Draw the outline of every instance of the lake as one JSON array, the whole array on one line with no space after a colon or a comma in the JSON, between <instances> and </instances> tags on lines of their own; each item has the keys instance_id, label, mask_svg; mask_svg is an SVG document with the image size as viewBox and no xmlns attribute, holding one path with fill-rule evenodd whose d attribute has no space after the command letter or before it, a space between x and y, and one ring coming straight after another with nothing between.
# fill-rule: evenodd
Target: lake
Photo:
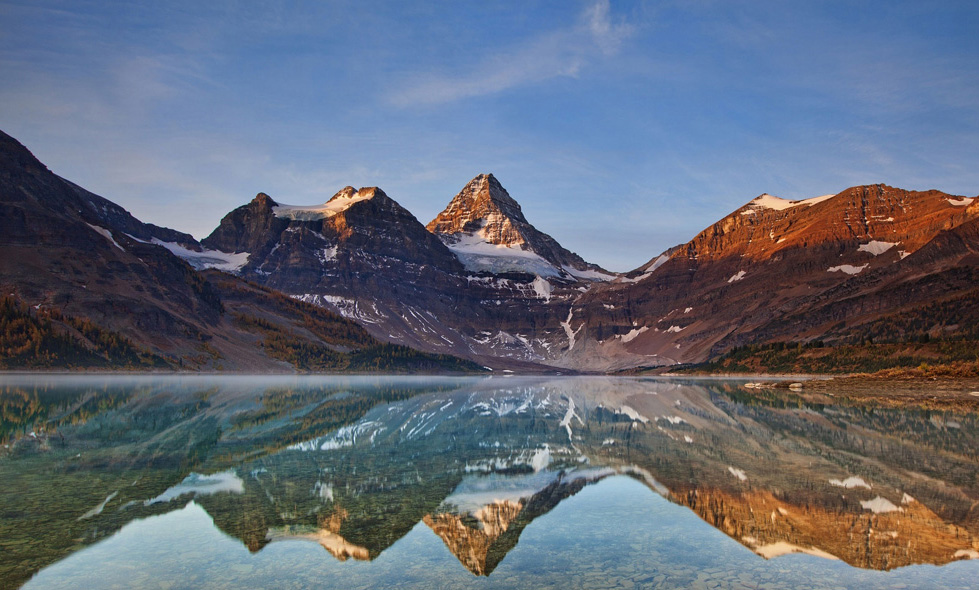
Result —
<instances>
[{"instance_id":1,"label":"lake","mask_svg":"<svg viewBox=\"0 0 979 590\"><path fill-rule=\"evenodd\" d=\"M0 375L0 589L235 588L973 588L979 568L979 414L870 408L848 401L845 391L832 392L831 403L814 403L789 390L746 388L742 380L563 377L76 376Z\"/></svg>"}]
</instances>

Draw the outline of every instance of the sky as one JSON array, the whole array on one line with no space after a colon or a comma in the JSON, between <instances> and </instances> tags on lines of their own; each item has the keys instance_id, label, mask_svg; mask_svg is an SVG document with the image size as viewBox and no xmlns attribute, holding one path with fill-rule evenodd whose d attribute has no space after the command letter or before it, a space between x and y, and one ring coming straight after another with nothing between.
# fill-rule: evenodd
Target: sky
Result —
<instances>
[{"instance_id":1,"label":"sky","mask_svg":"<svg viewBox=\"0 0 979 590\"><path fill-rule=\"evenodd\" d=\"M427 224L474 175L492 172L521 205L528 221L589 261L619 272L632 269L697 233L763 192L798 200L872 183L973 196L979 194L979 8L975 1L638 1L582 0L493 2L477 1L124 1L0 0L0 129L17 138L54 172L127 208L140 219L205 237L226 213L264 191L283 204L320 204L344 186L378 186Z\"/></svg>"}]
</instances>

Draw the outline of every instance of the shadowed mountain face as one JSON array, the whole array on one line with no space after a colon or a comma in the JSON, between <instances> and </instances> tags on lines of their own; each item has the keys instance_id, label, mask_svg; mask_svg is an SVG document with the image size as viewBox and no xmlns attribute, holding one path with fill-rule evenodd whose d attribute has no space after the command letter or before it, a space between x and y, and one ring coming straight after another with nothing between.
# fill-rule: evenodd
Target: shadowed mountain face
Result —
<instances>
[{"instance_id":1,"label":"shadowed mountain face","mask_svg":"<svg viewBox=\"0 0 979 590\"><path fill-rule=\"evenodd\" d=\"M96 367L142 369L243 370L258 372L287 372L299 369L336 371L479 370L478 366L385 345L352 321L218 271L236 270L247 263L247 256L202 247L189 235L141 222L119 206L54 175L15 139L0 133L0 369ZM232 251L252 244L253 235L241 228L222 238ZM419 226L417 236L434 248L440 248L448 263L459 265L438 240ZM379 193L373 204L403 215L409 215ZM270 199L257 198L251 207L258 212L269 208ZM255 223L273 223L267 215ZM364 245L366 249L381 250L377 245ZM407 243L403 235L396 243Z\"/></svg>"},{"instance_id":2,"label":"shadowed mountain face","mask_svg":"<svg viewBox=\"0 0 979 590\"><path fill-rule=\"evenodd\" d=\"M5 295L12 295L32 306L56 308L65 314L82 316L158 351L190 334L209 333L219 324L221 308L215 293L187 264L164 249L148 243L154 240L193 244L192 236L140 222L121 208L54 175L17 141L0 131L0 287Z\"/></svg>"},{"instance_id":3,"label":"shadowed mountain face","mask_svg":"<svg viewBox=\"0 0 979 590\"><path fill-rule=\"evenodd\" d=\"M835 391L835 405L820 405L720 381L699 383L619 379L515 379L419 380L335 379L154 381L150 379L43 383L27 378L4 391L0 489L5 501L3 578L19 579L80 547L110 535L130 520L183 507L191 498L211 515L214 525L256 552L273 543L302 540L320 544L327 559L374 560L422 522L473 575L490 576L520 540L527 527L594 482L626 474L693 513L765 559L801 552L881 571L918 563L942 564L979 554L975 449L979 432L977 415L895 410L867 410L846 404L846 391ZM64 494L38 502L53 481L59 481ZM27 514L39 526L20 526Z\"/></svg>"}]
</instances>

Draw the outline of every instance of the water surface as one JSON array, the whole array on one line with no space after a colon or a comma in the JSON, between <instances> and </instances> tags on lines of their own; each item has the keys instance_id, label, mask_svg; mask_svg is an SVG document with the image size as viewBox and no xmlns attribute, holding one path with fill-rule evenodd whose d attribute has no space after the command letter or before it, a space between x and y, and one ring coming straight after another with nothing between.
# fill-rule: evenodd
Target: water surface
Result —
<instances>
[{"instance_id":1,"label":"water surface","mask_svg":"<svg viewBox=\"0 0 979 590\"><path fill-rule=\"evenodd\" d=\"M844 391L833 405L807 403L790 392L744 389L739 381L590 378L154 377L68 377L0 376L0 550L2 588L458 588L462 587L587 588L970 588L979 570L979 526L973 505L979 497L978 416L913 410L871 410L847 403Z\"/></svg>"}]
</instances>

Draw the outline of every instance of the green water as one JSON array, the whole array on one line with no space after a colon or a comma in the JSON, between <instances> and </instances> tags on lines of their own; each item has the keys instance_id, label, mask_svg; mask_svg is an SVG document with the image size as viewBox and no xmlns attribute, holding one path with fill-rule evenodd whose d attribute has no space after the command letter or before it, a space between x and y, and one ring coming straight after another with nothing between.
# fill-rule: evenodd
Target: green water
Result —
<instances>
[{"instance_id":1,"label":"green water","mask_svg":"<svg viewBox=\"0 0 979 590\"><path fill-rule=\"evenodd\" d=\"M746 390L738 382L586 378L94 377L0 376L0 498L0 588L972 588L979 562L968 559L979 546L979 520L971 506L979 496L979 424L972 414L860 409L846 404L810 406L786 392Z\"/></svg>"}]
</instances>

